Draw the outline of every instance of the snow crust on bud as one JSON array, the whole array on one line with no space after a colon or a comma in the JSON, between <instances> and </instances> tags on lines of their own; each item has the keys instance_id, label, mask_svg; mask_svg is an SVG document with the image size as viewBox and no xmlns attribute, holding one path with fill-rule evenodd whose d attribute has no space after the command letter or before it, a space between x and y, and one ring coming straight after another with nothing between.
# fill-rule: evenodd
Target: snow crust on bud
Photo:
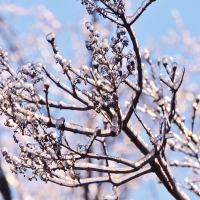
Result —
<instances>
[{"instance_id":1,"label":"snow crust on bud","mask_svg":"<svg viewBox=\"0 0 200 200\"><path fill-rule=\"evenodd\" d=\"M94 36L99 37L100 36L98 30L95 30L93 33Z\"/></svg>"},{"instance_id":2,"label":"snow crust on bud","mask_svg":"<svg viewBox=\"0 0 200 200\"><path fill-rule=\"evenodd\" d=\"M92 65L96 70L98 68L99 64L96 60L94 60L92 61Z\"/></svg>"},{"instance_id":3,"label":"snow crust on bud","mask_svg":"<svg viewBox=\"0 0 200 200\"><path fill-rule=\"evenodd\" d=\"M8 151L6 147L3 147L2 150L2 154L4 157L7 153L8 155Z\"/></svg>"},{"instance_id":4,"label":"snow crust on bud","mask_svg":"<svg viewBox=\"0 0 200 200\"><path fill-rule=\"evenodd\" d=\"M51 133L50 131L50 136L54 139L58 138L57 137L57 133L53 131Z\"/></svg>"},{"instance_id":5,"label":"snow crust on bud","mask_svg":"<svg viewBox=\"0 0 200 200\"><path fill-rule=\"evenodd\" d=\"M93 32L94 31L94 27L92 25L88 28L90 32Z\"/></svg>"},{"instance_id":6,"label":"snow crust on bud","mask_svg":"<svg viewBox=\"0 0 200 200\"><path fill-rule=\"evenodd\" d=\"M158 101L158 105L161 106L165 104L163 103L165 103L163 99L162 99Z\"/></svg>"},{"instance_id":7,"label":"snow crust on bud","mask_svg":"<svg viewBox=\"0 0 200 200\"><path fill-rule=\"evenodd\" d=\"M199 103L200 99L200 95L199 93L196 97L196 99Z\"/></svg>"},{"instance_id":8,"label":"snow crust on bud","mask_svg":"<svg viewBox=\"0 0 200 200\"><path fill-rule=\"evenodd\" d=\"M45 87L49 87L50 86L50 82L49 79L45 78L44 77L43 83Z\"/></svg>"},{"instance_id":9,"label":"snow crust on bud","mask_svg":"<svg viewBox=\"0 0 200 200\"><path fill-rule=\"evenodd\" d=\"M61 55L57 53L57 54L54 55L54 57L58 62L62 61L62 56Z\"/></svg>"},{"instance_id":10,"label":"snow crust on bud","mask_svg":"<svg viewBox=\"0 0 200 200\"><path fill-rule=\"evenodd\" d=\"M90 22L86 22L85 25L88 30L92 25Z\"/></svg>"},{"instance_id":11,"label":"snow crust on bud","mask_svg":"<svg viewBox=\"0 0 200 200\"><path fill-rule=\"evenodd\" d=\"M177 68L177 63L175 62L173 62L172 66L173 68Z\"/></svg>"},{"instance_id":12,"label":"snow crust on bud","mask_svg":"<svg viewBox=\"0 0 200 200\"><path fill-rule=\"evenodd\" d=\"M46 40L51 43L52 42L55 40L55 34L52 32L50 32L50 33L46 35Z\"/></svg>"},{"instance_id":13,"label":"snow crust on bud","mask_svg":"<svg viewBox=\"0 0 200 200\"><path fill-rule=\"evenodd\" d=\"M126 29L123 27L119 27L116 32L118 36L123 35L127 34L126 33Z\"/></svg>"},{"instance_id":14,"label":"snow crust on bud","mask_svg":"<svg viewBox=\"0 0 200 200\"><path fill-rule=\"evenodd\" d=\"M169 61L167 57L164 57L162 60L163 65L167 65Z\"/></svg>"}]
</instances>

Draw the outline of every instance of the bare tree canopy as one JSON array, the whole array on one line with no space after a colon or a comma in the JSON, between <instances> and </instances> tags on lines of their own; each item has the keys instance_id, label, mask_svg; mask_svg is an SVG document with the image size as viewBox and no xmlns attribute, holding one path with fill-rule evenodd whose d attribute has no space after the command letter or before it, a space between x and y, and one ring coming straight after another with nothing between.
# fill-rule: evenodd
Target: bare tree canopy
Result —
<instances>
[{"instance_id":1,"label":"bare tree canopy","mask_svg":"<svg viewBox=\"0 0 200 200\"><path fill-rule=\"evenodd\" d=\"M85 47L90 53L88 64L84 63L80 66L75 66L70 60L63 57L56 43L56 36L53 31L46 35L46 39L55 61L62 72L57 78L46 63L36 61L24 63L15 70L9 63L9 53L4 49L0 47L0 111L6 117L5 126L12 128L14 141L19 145L20 152L19 156L10 154L9 147L2 147L2 154L7 162L11 165L11 171L16 174L21 173L29 180L40 179L46 183L50 182L67 187L85 187L91 184L98 184L107 183L112 185L113 190L108 194L104 194L104 199L120 199L119 187L148 174L153 173L175 199L185 200L190 198L187 193L188 189L200 197L199 178L185 178L185 182L178 183L176 175L171 172L171 166L178 167L182 170L186 167L197 176L200 172L199 141L199 135L194 130L200 95L196 95L191 116L192 120L186 123L179 106L181 99L185 95L182 89L184 78L190 73L187 67L178 62L174 62L172 57L165 57L157 60L153 59L150 50L146 49L141 53L137 38L132 26L155 0L144 0L139 8L130 17L126 13L125 1L121 0L81 0L89 15L98 14L113 24L116 28L110 40L101 36L95 25L96 21L84 23L89 37L85 41ZM183 161L179 161L179 155L176 159L171 159L166 152L171 150L185 154ZM60 99L54 92L55 86L67 99ZM77 116L77 123L72 121L72 116ZM133 155L140 153L138 159Z\"/></svg>"}]
</instances>

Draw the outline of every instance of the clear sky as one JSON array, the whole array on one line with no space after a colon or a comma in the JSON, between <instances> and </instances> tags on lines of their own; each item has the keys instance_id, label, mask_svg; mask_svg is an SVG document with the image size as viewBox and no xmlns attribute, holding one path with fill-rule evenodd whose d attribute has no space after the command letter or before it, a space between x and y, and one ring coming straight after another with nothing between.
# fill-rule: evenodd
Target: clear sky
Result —
<instances>
[{"instance_id":1,"label":"clear sky","mask_svg":"<svg viewBox=\"0 0 200 200\"><path fill-rule=\"evenodd\" d=\"M185 26L195 34L200 33L199 26L200 28L200 14L199 10L200 6L200 0L190 0L192 1L184 0L157 0L149 6L145 12L134 25L140 42L144 44L146 36L153 36L155 39L165 34L170 28L174 29L176 28L172 17L170 13L171 9L178 9L185 23ZM42 4L55 14L57 18L61 23L65 24L70 22L74 20L83 15L83 11L84 7L80 4L80 0L71 0L63 1L59 0L55 1L43 0L36 0L32 1L22 0L17 0L17 4L28 8L34 5ZM142 1L140 0L133 0L132 3L132 10L134 11Z\"/></svg>"},{"instance_id":2,"label":"clear sky","mask_svg":"<svg viewBox=\"0 0 200 200\"><path fill-rule=\"evenodd\" d=\"M148 7L139 19L135 22L134 27L140 46L143 46L148 43L149 39L156 41L160 40L160 37L167 34L170 29L177 30L174 20L171 14L171 9L177 9L183 19L185 27L194 35L200 34L200 14L199 10L200 6L200 0L185 1L187 0L157 0ZM61 23L63 26L69 24L77 24L78 20L85 18L86 14L85 7L81 5L80 0L55 1L41 0L30 1L24 0L17 0L16 3L21 6L25 8L30 8L30 7L42 4L52 12ZM65 38L66 42L70 40L70 36L69 32L66 28L58 37L57 44L59 45L62 43L60 39ZM28 17L23 19L23 21L19 21L15 24L17 25L19 30L25 34L28 34L26 27L24 27L24 19L27 23L29 19ZM131 9L133 14L134 12L142 2L141 0L131 0ZM72 55L72 52L68 52L67 57Z\"/></svg>"}]
</instances>

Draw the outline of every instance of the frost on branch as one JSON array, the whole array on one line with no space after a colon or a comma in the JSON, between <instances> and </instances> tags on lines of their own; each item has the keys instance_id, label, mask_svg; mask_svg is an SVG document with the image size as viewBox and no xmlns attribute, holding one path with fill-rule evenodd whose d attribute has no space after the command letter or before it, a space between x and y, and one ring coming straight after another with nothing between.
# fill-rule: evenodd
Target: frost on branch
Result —
<instances>
[{"instance_id":1,"label":"frost on branch","mask_svg":"<svg viewBox=\"0 0 200 200\"><path fill-rule=\"evenodd\" d=\"M1 86L0 95L0 110L6 117L5 126L12 128L14 141L19 144L21 153L17 156L13 156L5 146L2 150L2 154L7 162L11 164L12 173L23 173L30 181L39 178L45 182L51 182L68 187L76 187L96 183L109 182L113 187L113 194L106 194L103 199L118 199L120 195L117 188L121 185L149 173L155 173L159 179L175 199L190 199L180 188L167 163L168 159L165 153L168 144L172 150L181 151L196 158L198 154L194 146L198 144L198 137L181 122L177 102L177 94L182 84L185 72L185 67L180 74L178 63L171 63L166 56L162 61L163 65L160 76L156 73L150 52L146 49L144 55L141 55L136 36L131 26L152 1L144 1L141 6L132 17L125 16L125 4L122 0L114 1L102 1L82 0L89 14L98 13L116 24L116 31L110 40L101 37L100 33L90 21L85 23L89 36L85 43L85 47L91 54L90 64L83 63L79 66L74 66L71 60L64 58L56 44L56 35L52 32L46 35L46 40L51 45L54 59L57 64L62 70L65 79L55 76L44 63L36 62L26 63L13 70L8 61L8 53L0 48L0 70L3 75L0 81ZM69 122L69 117L64 113L69 110L84 112L91 111L103 119L95 128ZM123 153L119 154L118 148L110 149L107 145L107 137L113 137L113 144L122 135L128 136L131 147L128 153L123 147ZM52 85L56 86L62 93L66 93L75 101L71 104L65 100L57 101L51 93ZM137 148L143 155L138 159L133 157L131 148ZM177 133L173 126L175 123L186 139L182 139ZM78 133L77 142L74 146L70 133ZM183 165L197 169L199 167L192 161ZM193 124L199 101L198 97L194 105ZM63 110L60 117L53 111ZM159 127L154 130L150 122L154 123ZM170 165L182 165L177 162L170 162ZM19 135L25 138L26 142L22 142ZM92 173L85 175L87 171L100 173ZM122 109L125 101L126 109ZM80 139L79 135L83 136L84 140ZM127 160L126 154L130 155ZM144 138L144 134L149 135ZM125 145L121 143L120 147ZM194 188L192 184L189 185Z\"/></svg>"}]
</instances>

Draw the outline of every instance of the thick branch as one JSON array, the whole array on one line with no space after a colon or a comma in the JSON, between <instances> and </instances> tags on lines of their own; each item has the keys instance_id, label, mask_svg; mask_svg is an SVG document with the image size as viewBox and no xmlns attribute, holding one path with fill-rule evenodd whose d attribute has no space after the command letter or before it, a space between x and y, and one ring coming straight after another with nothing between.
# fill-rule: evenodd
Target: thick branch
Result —
<instances>
[{"instance_id":1,"label":"thick branch","mask_svg":"<svg viewBox=\"0 0 200 200\"><path fill-rule=\"evenodd\" d=\"M182 191L179 188L175 190L174 191L173 184L170 183L171 180L169 180L166 174L163 169L160 165L158 161L156 160L154 160L150 162L152 169L169 192L177 199L184 200L189 200L189 197ZM147 145L137 133L133 131L133 127L131 130L131 125L124 125L123 128L123 130L131 140L138 148L142 153L146 155L147 154L149 153L149 150ZM171 179L173 179L172 177Z\"/></svg>"},{"instance_id":2,"label":"thick branch","mask_svg":"<svg viewBox=\"0 0 200 200\"><path fill-rule=\"evenodd\" d=\"M135 109L139 100L139 98L142 92L142 82L143 78L142 69L142 63L140 54L139 50L139 46L133 30L131 26L129 24L128 25L126 20L124 17L122 18L125 27L128 32L132 42L134 51L136 55L137 65L138 77L137 84L139 88L139 91L136 92L136 95L134 99L133 99L130 107L126 117L124 121L124 123L127 123L131 117L134 109Z\"/></svg>"}]
</instances>

